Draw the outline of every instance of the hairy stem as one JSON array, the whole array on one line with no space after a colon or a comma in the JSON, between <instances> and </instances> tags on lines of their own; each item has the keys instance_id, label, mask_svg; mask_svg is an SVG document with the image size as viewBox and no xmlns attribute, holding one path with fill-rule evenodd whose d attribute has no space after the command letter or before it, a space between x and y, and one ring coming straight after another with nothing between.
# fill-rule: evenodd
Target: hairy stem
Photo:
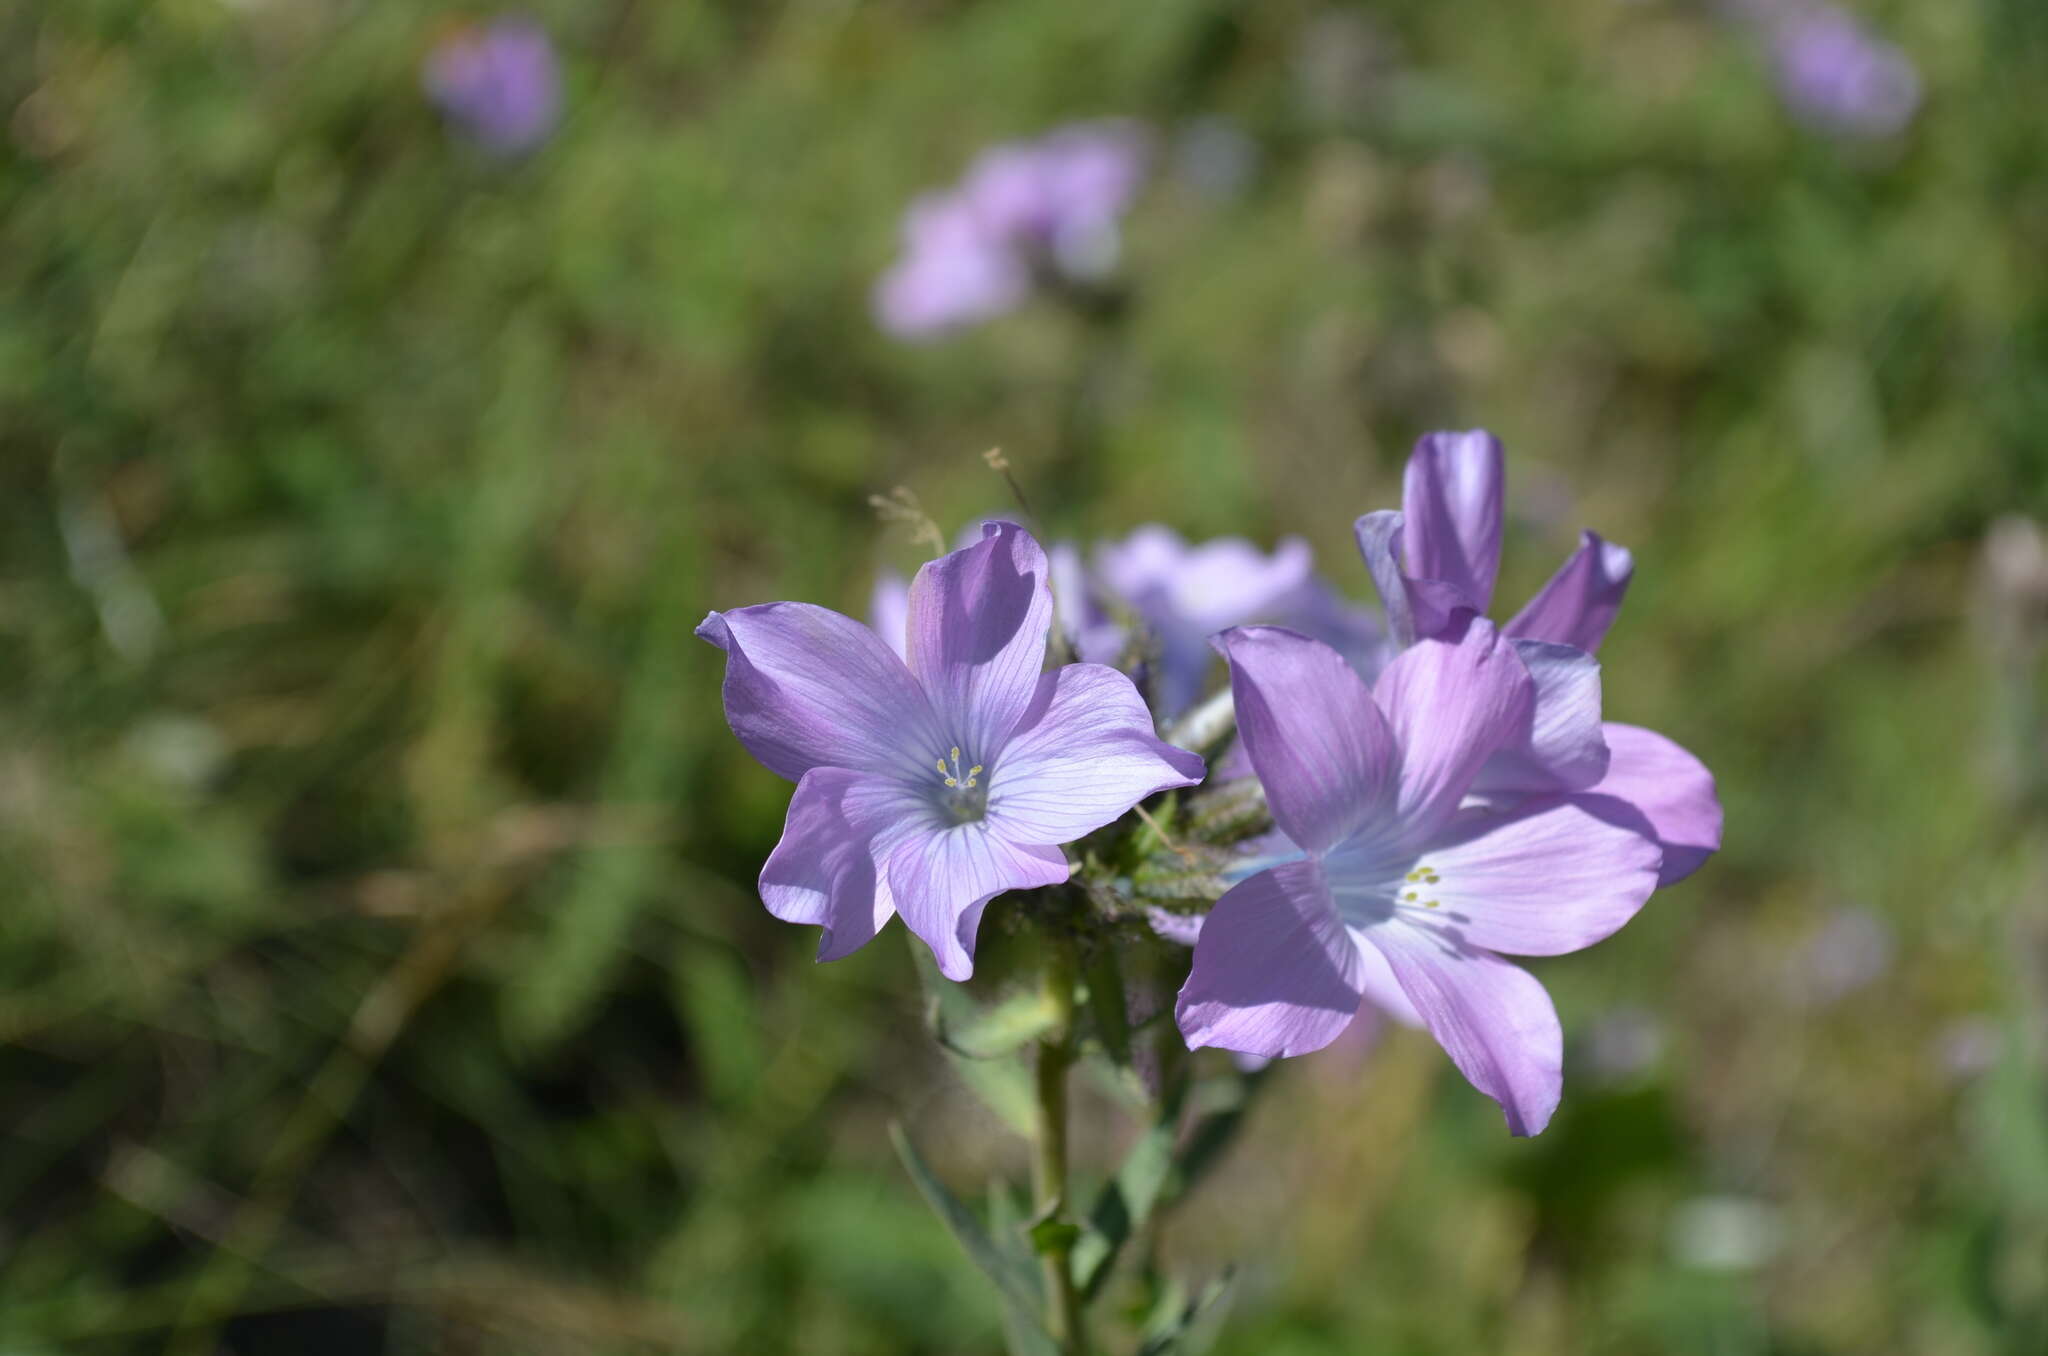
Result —
<instances>
[{"instance_id":1,"label":"hairy stem","mask_svg":"<svg viewBox=\"0 0 2048 1356\"><path fill-rule=\"evenodd\" d=\"M1045 971L1046 994L1058 1017L1055 1027L1040 1043L1037 1066L1038 1121L1034 1163L1035 1202L1039 1221L1060 1225L1068 1223L1067 1076L1074 1059L1074 1001L1075 963L1071 942L1063 937L1050 940ZM1044 1251L1043 1264L1047 1295L1047 1327L1060 1349L1070 1356L1084 1356L1089 1351L1080 1298L1074 1283L1070 1241L1060 1229L1053 1243Z\"/></svg>"}]
</instances>

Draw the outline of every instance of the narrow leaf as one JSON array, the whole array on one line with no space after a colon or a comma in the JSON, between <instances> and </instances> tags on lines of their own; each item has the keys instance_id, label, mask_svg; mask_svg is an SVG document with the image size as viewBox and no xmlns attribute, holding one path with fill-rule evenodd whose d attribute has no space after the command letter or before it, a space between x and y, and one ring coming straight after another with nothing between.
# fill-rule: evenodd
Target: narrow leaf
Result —
<instances>
[{"instance_id":1,"label":"narrow leaf","mask_svg":"<svg viewBox=\"0 0 2048 1356\"><path fill-rule=\"evenodd\" d=\"M963 987L946 980L940 975L927 947L911 938L909 946L926 999L926 1021L962 1082L984 1102L1014 1133L1027 1138L1035 1132L1035 1092L1030 1073L1017 1063L964 1055L947 1043L941 1034L949 1024L955 1027L973 1024L981 1010Z\"/></svg>"},{"instance_id":2,"label":"narrow leaf","mask_svg":"<svg viewBox=\"0 0 2048 1356\"><path fill-rule=\"evenodd\" d=\"M997 1287L1006 1308L1004 1326L1013 1356L1058 1356L1057 1349L1037 1317L1042 1305L1042 1291L1036 1270L1014 1252L997 1243L978 1218L936 1177L898 1122L890 1125L891 1140L918 1190L979 1270Z\"/></svg>"},{"instance_id":3,"label":"narrow leaf","mask_svg":"<svg viewBox=\"0 0 2048 1356\"><path fill-rule=\"evenodd\" d=\"M993 1059L1010 1055L1052 1030L1060 1016L1044 994L1021 994L972 1013L963 1021L949 1020L942 1010L935 1025L934 1037L952 1053L971 1059Z\"/></svg>"},{"instance_id":4,"label":"narrow leaf","mask_svg":"<svg viewBox=\"0 0 2048 1356\"><path fill-rule=\"evenodd\" d=\"M1106 1281L1120 1248L1143 1226L1160 1199L1173 1170L1177 1118L1169 1115L1149 1130L1130 1151L1115 1177L1106 1183L1090 1211L1087 1231L1073 1251L1076 1274L1085 1296L1092 1299Z\"/></svg>"},{"instance_id":5,"label":"narrow leaf","mask_svg":"<svg viewBox=\"0 0 2048 1356\"><path fill-rule=\"evenodd\" d=\"M987 1207L989 1236L993 1245L1013 1271L1031 1275L1036 1293L1043 1294L1037 1259L1025 1234L1023 1209L1009 1185L998 1179L989 1182ZM1036 1309L1023 1310L1007 1302L1003 1307L1005 1346L1009 1356L1056 1356L1056 1349L1039 1322Z\"/></svg>"},{"instance_id":6,"label":"narrow leaf","mask_svg":"<svg viewBox=\"0 0 2048 1356\"><path fill-rule=\"evenodd\" d=\"M1230 1289L1235 1275L1227 1270L1210 1282L1191 1303L1185 1301L1186 1289L1177 1282L1170 1282L1147 1322L1139 1356L1193 1356L1197 1347L1207 1347L1207 1341L1193 1340L1193 1329L1219 1305Z\"/></svg>"}]
</instances>

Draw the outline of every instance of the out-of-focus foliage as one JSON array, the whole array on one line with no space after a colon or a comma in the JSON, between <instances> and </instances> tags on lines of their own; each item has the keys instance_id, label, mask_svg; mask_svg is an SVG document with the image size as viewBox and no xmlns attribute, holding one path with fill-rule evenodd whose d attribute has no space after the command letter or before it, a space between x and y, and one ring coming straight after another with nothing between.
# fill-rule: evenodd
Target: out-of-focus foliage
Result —
<instances>
[{"instance_id":1,"label":"out-of-focus foliage","mask_svg":"<svg viewBox=\"0 0 2048 1356\"><path fill-rule=\"evenodd\" d=\"M1363 597L1350 519L1396 501L1398 460L1420 430L1485 423L1508 441L1515 507L1504 599L1525 596L1585 523L1637 549L1635 591L1604 653L1609 713L1677 736L1720 773L1728 848L1601 949L1542 966L1572 1039L1564 1112L1525 1144L1416 1037L1283 1067L1231 1156L1173 1220L1169 1250L1190 1274L1242 1261L1223 1350L1263 1352L2035 1353L2048 1347L2048 1098L2041 1072L2048 948L2037 646L1986 643L1970 622L1978 542L1997 513L2048 511L2048 11L2033 0L1873 5L1861 12L1920 67L1925 103L1896 140L1845 143L1802 129L1775 100L1768 56L1727 12L1677 0L1449 3L545 3L532 6L561 52L564 123L529 157L487 156L444 127L419 87L446 14L395 0L73 0L0 8L0 1346L7 1351L954 1353L997 1349L999 1311L895 1163L886 1126L901 1117L949 1182L1024 1164L927 1040L901 942L814 968L809 933L771 922L751 893L787 796L722 727L716 654L689 636L705 609L796 596L859 612L873 566L917 561L866 497L906 484L948 529L1008 497L977 454L1000 443L1049 532L1089 539L1157 519L1190 534L1307 535L1334 581ZM905 202L991 142L1102 114L1140 116L1162 131L1159 175L1126 224L1127 302L1088 321L1045 304L929 346L886 341L866 311ZM1133 1128L1083 1097L1083 1175L1109 1172Z\"/></svg>"}]
</instances>

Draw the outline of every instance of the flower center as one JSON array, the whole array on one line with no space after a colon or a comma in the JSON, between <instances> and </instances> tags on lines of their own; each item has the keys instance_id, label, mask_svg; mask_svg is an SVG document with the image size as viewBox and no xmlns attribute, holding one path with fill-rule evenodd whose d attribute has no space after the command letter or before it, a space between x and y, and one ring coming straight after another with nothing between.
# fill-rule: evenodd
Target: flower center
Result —
<instances>
[{"instance_id":1,"label":"flower center","mask_svg":"<svg viewBox=\"0 0 2048 1356\"><path fill-rule=\"evenodd\" d=\"M1426 864L1419 864L1406 874L1405 880L1412 887L1402 892L1400 898L1403 905L1414 905L1434 909L1440 906L1440 900L1422 898L1424 894L1434 892L1429 888L1440 884L1441 878L1433 867Z\"/></svg>"},{"instance_id":2,"label":"flower center","mask_svg":"<svg viewBox=\"0 0 2048 1356\"><path fill-rule=\"evenodd\" d=\"M1401 918L1431 929L1464 920L1455 908L1446 909L1440 896L1444 878L1433 864L1416 859L1397 848L1380 849L1367 845L1337 852L1325 859L1326 878L1341 916L1349 926L1366 928Z\"/></svg>"},{"instance_id":3,"label":"flower center","mask_svg":"<svg viewBox=\"0 0 2048 1356\"><path fill-rule=\"evenodd\" d=\"M938 798L938 805L955 820L962 823L982 818L986 812L987 790L980 780L985 766L975 762L963 770L961 748L954 746L949 749L949 757L935 759L935 767L944 784Z\"/></svg>"}]
</instances>

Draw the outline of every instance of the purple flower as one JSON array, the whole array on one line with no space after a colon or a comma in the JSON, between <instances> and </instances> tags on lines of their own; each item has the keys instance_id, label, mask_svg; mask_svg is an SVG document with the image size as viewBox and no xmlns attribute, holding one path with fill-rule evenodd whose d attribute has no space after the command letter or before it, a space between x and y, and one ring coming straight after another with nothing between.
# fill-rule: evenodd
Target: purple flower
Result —
<instances>
[{"instance_id":1,"label":"purple flower","mask_svg":"<svg viewBox=\"0 0 2048 1356\"><path fill-rule=\"evenodd\" d=\"M878 282L872 301L879 324L900 338L922 338L991 318L1020 305L1039 278L1054 277L1080 282L1097 281L1113 268L1118 251L1118 223L1142 183L1147 157L1146 137L1134 123L1108 121L1070 125L1033 142L1007 143L983 151L957 186L917 198L905 216L901 256Z\"/></svg>"},{"instance_id":2,"label":"purple flower","mask_svg":"<svg viewBox=\"0 0 2048 1356\"><path fill-rule=\"evenodd\" d=\"M1055 543L1049 550L1056 625L1077 658L1083 662L1112 664L1123 654L1127 638L1125 630L1105 609L1100 594L1082 562L1080 551L1072 543Z\"/></svg>"},{"instance_id":3,"label":"purple flower","mask_svg":"<svg viewBox=\"0 0 2048 1356\"><path fill-rule=\"evenodd\" d=\"M729 724L748 750L771 771L798 782L781 839L759 877L762 900L776 918L823 926L818 959L836 959L867 943L894 912L931 948L945 976L961 980L972 973L974 940L985 905L1000 892L1063 883L1070 869L1060 847L1110 822L1155 791L1196 784L1205 770L1200 757L1160 742L1133 684L1115 669L1080 663L1041 673L1052 614L1047 558L1035 540L1015 524L991 522L978 542L924 565L908 590L907 660L864 625L825 608L785 601L710 614L697 632L728 653L723 699Z\"/></svg>"},{"instance_id":4,"label":"purple flower","mask_svg":"<svg viewBox=\"0 0 2048 1356\"><path fill-rule=\"evenodd\" d=\"M1778 83L1783 99L1795 114L1823 130L1870 138L1891 137L1904 129L1916 112L1921 96L1920 77L1908 57L1898 48L1873 36L1851 14L1830 5L1799 5L1769 21Z\"/></svg>"},{"instance_id":5,"label":"purple flower","mask_svg":"<svg viewBox=\"0 0 2048 1356\"><path fill-rule=\"evenodd\" d=\"M1223 895L1203 924L1175 1015L1188 1043L1276 1057L1326 1047L1353 1022L1362 1000L1427 1027L1472 1084L1501 1103L1513 1134L1534 1134L1547 1124L1561 1092L1562 1040L1556 1013L1539 982L1499 956L1574 952L1609 935L1634 915L1656 887L1660 853L1641 819L1622 805L1556 795L1525 798L1508 809L1467 806L1468 793L1489 757L1519 740L1536 707L1536 684L1513 646L1468 611L1391 661L1373 689L1329 646L1278 627L1239 627L1216 638L1228 664L1241 734L1278 826L1302 853L1247 878Z\"/></svg>"},{"instance_id":6,"label":"purple flower","mask_svg":"<svg viewBox=\"0 0 2048 1356\"><path fill-rule=\"evenodd\" d=\"M1098 574L1110 593L1128 604L1154 634L1160 647L1159 705L1168 712L1186 709L1200 696L1211 659L1208 638L1227 627L1258 621L1289 623L1336 644L1345 632L1363 644L1378 639L1369 619L1341 605L1313 574L1310 547L1299 538L1286 538L1269 555L1241 538L1220 538L1192 546L1168 527L1152 524L1140 527L1121 542L1105 544L1097 550Z\"/></svg>"},{"instance_id":7,"label":"purple flower","mask_svg":"<svg viewBox=\"0 0 2048 1356\"><path fill-rule=\"evenodd\" d=\"M1474 793L1498 805L1522 795L1571 794L1629 805L1652 825L1663 849L1662 884L1673 884L1695 870L1720 846L1722 815L1711 774L1695 757L1663 736L1633 726L1601 722L1599 667L1593 656L1618 612L1632 573L1631 553L1589 531L1567 561L1500 631L1511 640L1535 682L1536 701L1527 725L1499 747L1475 779ZM1428 434L1420 440L1406 467L1402 512L1379 511L1357 519L1356 538L1387 615L1392 641L1401 646L1447 633L1465 609L1483 615L1491 602L1501 551L1504 472L1501 444L1485 431Z\"/></svg>"},{"instance_id":8,"label":"purple flower","mask_svg":"<svg viewBox=\"0 0 2048 1356\"><path fill-rule=\"evenodd\" d=\"M556 58L547 33L531 20L507 17L494 20L482 28L459 28L437 44L428 56L423 73L424 89L441 110L481 146L495 154L512 155L530 151L546 140L556 125L560 109L560 80Z\"/></svg>"},{"instance_id":9,"label":"purple flower","mask_svg":"<svg viewBox=\"0 0 2048 1356\"><path fill-rule=\"evenodd\" d=\"M914 202L905 217L902 257L878 283L873 300L877 319L885 329L902 338L921 338L1003 314L1021 303L1032 289L1029 264L984 228L970 204L952 195L929 195Z\"/></svg>"}]
</instances>

